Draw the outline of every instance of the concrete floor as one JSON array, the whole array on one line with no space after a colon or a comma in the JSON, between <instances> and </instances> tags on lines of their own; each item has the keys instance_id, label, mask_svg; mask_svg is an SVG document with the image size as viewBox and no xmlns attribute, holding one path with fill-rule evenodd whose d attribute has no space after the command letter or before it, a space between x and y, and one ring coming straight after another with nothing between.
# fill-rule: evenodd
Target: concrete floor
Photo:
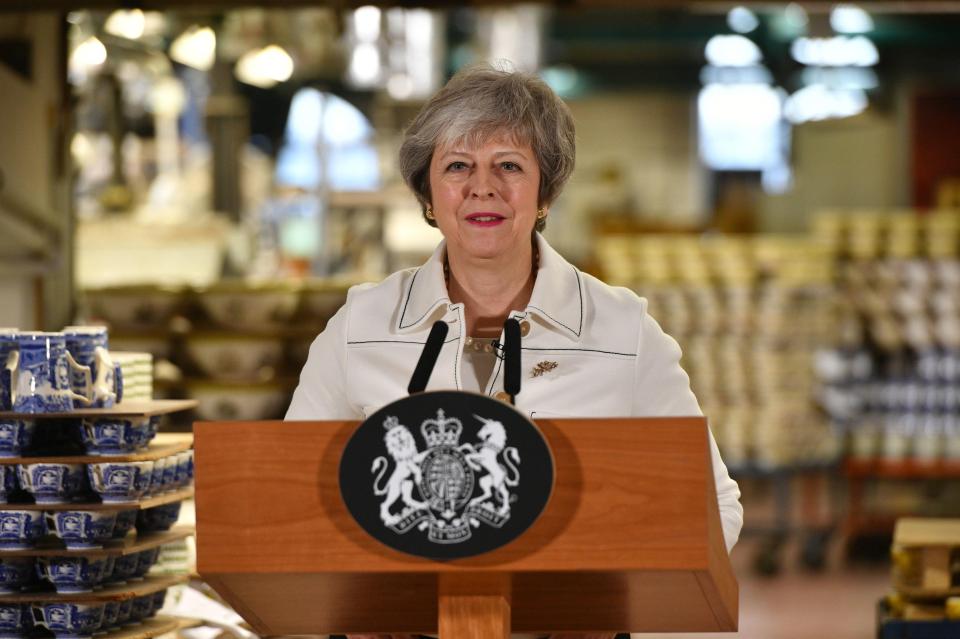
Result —
<instances>
[{"instance_id":1,"label":"concrete floor","mask_svg":"<svg viewBox=\"0 0 960 639\"><path fill-rule=\"evenodd\" d=\"M747 539L733 551L732 557L740 586L740 608L739 633L681 634L658 635L648 634L633 634L634 639L660 637L667 639L729 639L733 637L741 639L871 639L876 636L875 617L876 602L889 590L889 568L883 565L869 566L852 566L837 556L837 550L833 550L830 564L823 572L815 573L797 567L792 546L788 545L783 569L778 576L762 577L753 572L751 564L757 543Z\"/></svg>"}]
</instances>

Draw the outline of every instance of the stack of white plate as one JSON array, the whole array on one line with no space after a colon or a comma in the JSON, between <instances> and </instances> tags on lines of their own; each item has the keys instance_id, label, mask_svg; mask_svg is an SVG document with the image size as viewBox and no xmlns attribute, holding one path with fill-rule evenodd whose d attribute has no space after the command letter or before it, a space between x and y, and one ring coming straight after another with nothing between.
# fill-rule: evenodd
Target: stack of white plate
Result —
<instances>
[{"instance_id":1,"label":"stack of white plate","mask_svg":"<svg viewBox=\"0 0 960 639\"><path fill-rule=\"evenodd\" d=\"M151 400L153 396L153 358L152 353L128 351L111 351L110 355L114 362L120 364L122 373L123 389L122 403L145 401Z\"/></svg>"}]
</instances>

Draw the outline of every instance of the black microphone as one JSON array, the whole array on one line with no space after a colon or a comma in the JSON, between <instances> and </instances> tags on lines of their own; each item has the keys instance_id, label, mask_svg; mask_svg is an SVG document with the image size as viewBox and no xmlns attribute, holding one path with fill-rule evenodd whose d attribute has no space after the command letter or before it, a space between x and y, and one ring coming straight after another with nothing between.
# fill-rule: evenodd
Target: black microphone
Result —
<instances>
[{"instance_id":1,"label":"black microphone","mask_svg":"<svg viewBox=\"0 0 960 639\"><path fill-rule=\"evenodd\" d=\"M433 325L415 369L411 377L408 387L408 393L412 394L422 392L426 387L435 365L449 329L447 324L443 321L436 321Z\"/></svg>"},{"instance_id":2,"label":"black microphone","mask_svg":"<svg viewBox=\"0 0 960 639\"><path fill-rule=\"evenodd\" d=\"M505 341L504 350L505 367L504 386L504 391L510 395L511 405L515 405L515 396L520 393L521 383L521 334L520 323L515 318L508 318L504 324Z\"/></svg>"}]
</instances>

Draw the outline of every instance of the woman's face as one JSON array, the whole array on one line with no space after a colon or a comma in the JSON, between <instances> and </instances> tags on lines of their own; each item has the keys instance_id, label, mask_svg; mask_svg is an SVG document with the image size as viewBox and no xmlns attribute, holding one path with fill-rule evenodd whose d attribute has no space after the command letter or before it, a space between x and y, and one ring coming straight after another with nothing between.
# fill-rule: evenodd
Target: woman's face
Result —
<instances>
[{"instance_id":1,"label":"woman's face","mask_svg":"<svg viewBox=\"0 0 960 639\"><path fill-rule=\"evenodd\" d=\"M448 250L476 258L495 259L530 247L530 239L537 217L540 171L534 152L528 143L519 143L507 137L488 141L476 148L454 146L437 149L432 158L429 171L433 212L438 226L447 241Z\"/></svg>"}]
</instances>

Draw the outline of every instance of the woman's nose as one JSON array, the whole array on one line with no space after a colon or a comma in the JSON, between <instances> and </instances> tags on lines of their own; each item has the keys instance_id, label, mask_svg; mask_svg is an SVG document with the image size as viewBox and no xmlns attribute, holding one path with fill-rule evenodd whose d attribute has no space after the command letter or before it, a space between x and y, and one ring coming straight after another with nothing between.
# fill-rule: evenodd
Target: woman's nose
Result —
<instances>
[{"instance_id":1,"label":"woman's nose","mask_svg":"<svg viewBox=\"0 0 960 639\"><path fill-rule=\"evenodd\" d=\"M483 199L494 196L496 192L495 182L494 177L490 171L482 168L472 171L468 184L469 194L470 198Z\"/></svg>"}]
</instances>

